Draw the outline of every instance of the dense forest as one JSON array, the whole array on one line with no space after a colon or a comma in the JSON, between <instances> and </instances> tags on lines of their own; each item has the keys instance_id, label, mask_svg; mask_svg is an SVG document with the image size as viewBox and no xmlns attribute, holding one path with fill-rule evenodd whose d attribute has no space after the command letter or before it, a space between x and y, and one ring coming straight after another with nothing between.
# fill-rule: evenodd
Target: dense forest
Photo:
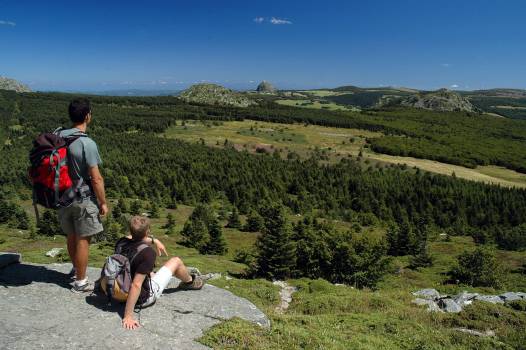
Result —
<instances>
[{"instance_id":1,"label":"dense forest","mask_svg":"<svg viewBox=\"0 0 526 350\"><path fill-rule=\"evenodd\" d=\"M496 97L492 97L474 96L469 98L470 102L477 107L486 111L498 114L509 118L526 120L526 98L518 98Z\"/></svg>"},{"instance_id":2,"label":"dense forest","mask_svg":"<svg viewBox=\"0 0 526 350\"><path fill-rule=\"evenodd\" d=\"M395 166L362 168L355 160L346 159L335 165L322 165L315 156L307 160L283 160L275 154L252 155L230 149L217 149L160 137L156 135L181 118L239 118L242 110L186 105L171 97L122 98L114 97L94 97L94 122L89 132L99 145L104 162L103 168L110 197L138 197L153 200L166 205L174 201L192 204L218 199L228 201L245 214L276 202L296 213L309 213L315 211L320 215L365 223L377 220L415 227L422 221L455 234L484 232L483 236L502 241L509 231L526 222L526 191L485 185L421 172L413 173ZM27 156L33 137L40 132L68 124L65 110L72 95L60 94L17 94L2 91L0 98L2 141L0 168L0 185L5 198L22 193L23 198L28 198L29 184L26 178ZM475 132L467 130L474 122L487 121L476 130L490 134L494 147L506 147L502 157L514 157L520 162L526 155L516 149L525 141L520 128L506 131L507 139L499 138L506 125L485 117L460 114L446 114L436 121L434 112L423 116L420 111L378 111L369 115L378 123L370 128L379 128L381 120L408 133L426 132L430 138L412 138L393 136L372 140L374 148L383 139L419 140L432 143L433 137L440 141L447 138L452 145L465 141L467 148L490 143L489 137L474 143ZM279 121L293 121L296 113L314 119L317 113L294 109L276 109L274 114L261 112L266 107L261 107L260 117L280 116ZM316 123L336 121L341 115L321 113ZM254 117L259 112L257 108L244 111L246 117ZM425 130L419 130L420 118L430 123ZM490 149L498 157L498 149Z\"/></svg>"}]
</instances>

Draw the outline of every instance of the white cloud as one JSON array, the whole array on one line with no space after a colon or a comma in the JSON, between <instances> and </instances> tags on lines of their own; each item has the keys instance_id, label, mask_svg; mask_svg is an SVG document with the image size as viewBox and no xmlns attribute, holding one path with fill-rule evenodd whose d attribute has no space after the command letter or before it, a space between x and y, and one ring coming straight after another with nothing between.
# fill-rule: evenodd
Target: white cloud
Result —
<instances>
[{"instance_id":1,"label":"white cloud","mask_svg":"<svg viewBox=\"0 0 526 350\"><path fill-rule=\"evenodd\" d=\"M457 84L453 84L449 87L453 88L457 88L460 86Z\"/></svg>"},{"instance_id":2,"label":"white cloud","mask_svg":"<svg viewBox=\"0 0 526 350\"><path fill-rule=\"evenodd\" d=\"M292 24L292 22L288 20L272 17L270 21L270 23L274 24L275 25Z\"/></svg>"},{"instance_id":3,"label":"white cloud","mask_svg":"<svg viewBox=\"0 0 526 350\"><path fill-rule=\"evenodd\" d=\"M442 63L441 66L447 68L451 66L449 63Z\"/></svg>"},{"instance_id":4,"label":"white cloud","mask_svg":"<svg viewBox=\"0 0 526 350\"><path fill-rule=\"evenodd\" d=\"M12 27L16 26L16 23L11 21L0 20L0 25L3 25L14 26Z\"/></svg>"},{"instance_id":5,"label":"white cloud","mask_svg":"<svg viewBox=\"0 0 526 350\"><path fill-rule=\"evenodd\" d=\"M265 17L255 17L253 21L259 24L263 23L265 19L263 18Z\"/></svg>"}]
</instances>

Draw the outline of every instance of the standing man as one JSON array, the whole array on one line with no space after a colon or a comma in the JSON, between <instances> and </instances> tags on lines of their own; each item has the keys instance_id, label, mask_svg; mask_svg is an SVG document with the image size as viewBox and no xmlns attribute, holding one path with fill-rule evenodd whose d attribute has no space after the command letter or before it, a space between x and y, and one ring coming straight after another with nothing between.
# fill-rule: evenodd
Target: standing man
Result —
<instances>
[{"instance_id":1,"label":"standing man","mask_svg":"<svg viewBox=\"0 0 526 350\"><path fill-rule=\"evenodd\" d=\"M95 142L85 135L88 126L92 120L92 113L89 101L83 98L73 100L69 106L69 116L73 124L73 128L61 130L59 135L64 138L80 134L84 135L68 145L68 160L69 174L74 184L75 198L70 206L58 209L58 217L62 229L67 236L67 247L70 258L74 266L70 273L75 279L72 285L72 292L92 292L94 287L93 283L88 281L86 274L89 254L89 246L92 236L103 231L101 216L105 216L109 212L105 196L104 181L100 173L99 166L102 162Z\"/></svg>"}]
</instances>

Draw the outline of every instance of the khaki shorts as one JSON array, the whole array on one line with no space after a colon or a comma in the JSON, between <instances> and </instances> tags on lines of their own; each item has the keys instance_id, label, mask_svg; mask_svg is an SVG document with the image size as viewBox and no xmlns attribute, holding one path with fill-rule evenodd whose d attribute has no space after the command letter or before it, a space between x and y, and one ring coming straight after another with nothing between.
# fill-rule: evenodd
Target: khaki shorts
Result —
<instances>
[{"instance_id":1,"label":"khaki shorts","mask_svg":"<svg viewBox=\"0 0 526 350\"><path fill-rule=\"evenodd\" d=\"M72 234L76 234L82 237L90 237L103 231L103 226L99 214L99 208L91 198L86 198L81 201L75 201L69 206L58 210L58 218L63 232L68 235Z\"/></svg>"}]
</instances>

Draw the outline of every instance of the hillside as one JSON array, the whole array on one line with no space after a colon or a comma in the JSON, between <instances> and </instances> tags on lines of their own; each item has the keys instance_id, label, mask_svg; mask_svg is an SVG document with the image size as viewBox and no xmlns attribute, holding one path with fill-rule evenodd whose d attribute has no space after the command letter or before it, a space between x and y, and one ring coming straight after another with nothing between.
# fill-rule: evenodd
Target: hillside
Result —
<instances>
[{"instance_id":1,"label":"hillside","mask_svg":"<svg viewBox=\"0 0 526 350\"><path fill-rule=\"evenodd\" d=\"M240 93L239 93L215 84L196 84L179 94L179 98L188 103L193 103L211 105L242 107L247 107L257 103Z\"/></svg>"},{"instance_id":2,"label":"hillside","mask_svg":"<svg viewBox=\"0 0 526 350\"><path fill-rule=\"evenodd\" d=\"M0 90L12 90L18 92L30 92L31 90L28 86L10 78L0 76Z\"/></svg>"}]
</instances>

